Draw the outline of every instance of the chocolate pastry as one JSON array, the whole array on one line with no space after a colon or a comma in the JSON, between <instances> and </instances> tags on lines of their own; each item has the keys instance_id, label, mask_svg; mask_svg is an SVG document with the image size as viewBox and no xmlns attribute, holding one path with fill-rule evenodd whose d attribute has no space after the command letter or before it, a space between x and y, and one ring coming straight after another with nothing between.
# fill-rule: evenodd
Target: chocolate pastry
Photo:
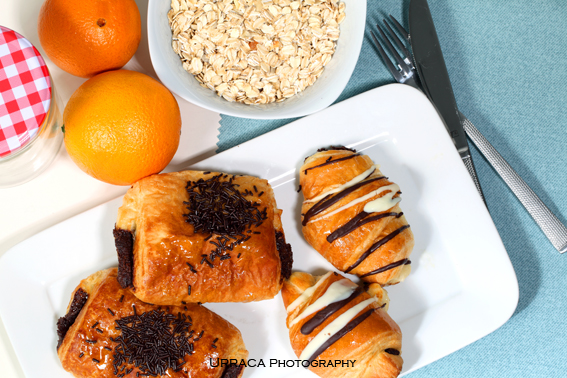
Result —
<instances>
[{"instance_id":1,"label":"chocolate pastry","mask_svg":"<svg viewBox=\"0 0 567 378\"><path fill-rule=\"evenodd\" d=\"M273 298L280 291L284 277L289 277L293 260L290 246L286 243L281 221L281 211L277 207L272 188L266 180L244 175L237 176L214 172L183 171L149 176L135 183L128 191L119 210L114 233L119 261L118 279L123 287L129 287L138 298L149 303L171 305L187 302L247 302Z\"/></svg>"},{"instance_id":2,"label":"chocolate pastry","mask_svg":"<svg viewBox=\"0 0 567 378\"><path fill-rule=\"evenodd\" d=\"M94 378L121 377L136 378L149 376L160 377L190 377L230 378L242 377L243 366L211 367L211 359L246 359L248 354L239 330L227 321L201 305L191 304L176 306L158 306L142 302L127 289L122 289L117 280L117 268L97 272L82 281L73 293L67 314L58 320L58 341L57 352L64 369L76 376Z\"/></svg>"},{"instance_id":3,"label":"chocolate pastry","mask_svg":"<svg viewBox=\"0 0 567 378\"><path fill-rule=\"evenodd\" d=\"M302 209L302 229L304 237L317 251L338 269L344 272L358 275L365 281L388 285L399 283L411 272L409 256L414 246L413 234L399 205L401 192L398 185L388 180L370 158L353 150L335 148L328 150L324 149L307 158L300 172L300 182L304 198Z\"/></svg>"},{"instance_id":4,"label":"chocolate pastry","mask_svg":"<svg viewBox=\"0 0 567 378\"><path fill-rule=\"evenodd\" d=\"M287 323L292 348L297 356L303 361L303 365L321 377L378 378L396 378L402 369L401 344L402 335L399 327L386 312L388 301L387 293L377 283L369 284L366 290L341 275L331 272L317 278L307 273L294 272L289 280L285 280L282 295L287 312Z\"/></svg>"}]
</instances>

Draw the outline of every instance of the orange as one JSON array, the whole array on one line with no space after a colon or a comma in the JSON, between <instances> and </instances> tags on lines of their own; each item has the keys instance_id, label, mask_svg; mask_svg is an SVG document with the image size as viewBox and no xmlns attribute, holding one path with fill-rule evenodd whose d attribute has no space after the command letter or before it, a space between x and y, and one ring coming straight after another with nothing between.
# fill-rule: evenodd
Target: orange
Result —
<instances>
[{"instance_id":1,"label":"orange","mask_svg":"<svg viewBox=\"0 0 567 378\"><path fill-rule=\"evenodd\" d=\"M87 78L102 72L121 68L129 61L136 51L141 37L141 26L140 13L134 0L46 0L41 7L38 22L38 32L41 45L49 58L59 67L65 71L74 75Z\"/></svg>"},{"instance_id":2,"label":"orange","mask_svg":"<svg viewBox=\"0 0 567 378\"><path fill-rule=\"evenodd\" d=\"M173 157L178 147L181 128L181 117L179 108L175 98L167 88L153 78L138 72L123 70L102 73L88 80L76 90L66 105L63 116L64 128L64 140L67 151L71 158L83 171L102 181L117 185L129 185L142 178L163 170Z\"/></svg>"}]
</instances>

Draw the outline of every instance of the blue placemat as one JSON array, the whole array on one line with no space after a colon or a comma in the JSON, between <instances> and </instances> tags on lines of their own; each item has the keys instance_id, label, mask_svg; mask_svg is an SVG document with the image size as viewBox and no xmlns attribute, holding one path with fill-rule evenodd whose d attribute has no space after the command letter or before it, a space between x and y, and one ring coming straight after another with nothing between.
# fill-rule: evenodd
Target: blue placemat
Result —
<instances>
[{"instance_id":1,"label":"blue placemat","mask_svg":"<svg viewBox=\"0 0 567 378\"><path fill-rule=\"evenodd\" d=\"M459 108L480 130L559 218L563 223L567 223L567 3L561 0L538 1L520 0L503 1L485 0L469 1L429 0L430 6L444 53ZM518 307L511 319L501 328L484 338L446 357L411 374L412 378L439 377L567 377L567 256L556 252L514 196L473 146L473 157L489 209L512 261L519 281L520 295ZM378 57L369 39L369 26L391 13L406 26L409 1L368 0L367 31L358 64L348 85L338 101L393 81ZM218 147L221 151L288 123L292 120L259 121L222 116ZM478 280L493 280L480 273Z\"/></svg>"}]
</instances>

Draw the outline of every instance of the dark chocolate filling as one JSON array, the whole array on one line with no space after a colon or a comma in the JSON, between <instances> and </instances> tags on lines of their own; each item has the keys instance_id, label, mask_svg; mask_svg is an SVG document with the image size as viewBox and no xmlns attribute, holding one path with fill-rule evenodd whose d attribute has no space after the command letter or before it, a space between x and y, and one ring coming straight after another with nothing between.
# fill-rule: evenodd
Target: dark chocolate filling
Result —
<instances>
[{"instance_id":1,"label":"dark chocolate filling","mask_svg":"<svg viewBox=\"0 0 567 378\"><path fill-rule=\"evenodd\" d=\"M118 258L118 270L117 279L121 287L124 288L133 287L133 267L134 263L133 258L133 254L134 236L132 232L127 230L119 229L115 227L113 231Z\"/></svg>"},{"instance_id":2,"label":"dark chocolate filling","mask_svg":"<svg viewBox=\"0 0 567 378\"><path fill-rule=\"evenodd\" d=\"M283 233L279 231L275 231L276 241L276 246L279 253L281 264L281 274L280 283L285 279L289 279L292 272L293 259L293 255L292 250L290 244L286 243L285 238Z\"/></svg>"},{"instance_id":3,"label":"dark chocolate filling","mask_svg":"<svg viewBox=\"0 0 567 378\"><path fill-rule=\"evenodd\" d=\"M243 368L243 366L234 364L230 363L232 364L227 365L221 377L222 378L238 378Z\"/></svg>"},{"instance_id":4,"label":"dark chocolate filling","mask_svg":"<svg viewBox=\"0 0 567 378\"><path fill-rule=\"evenodd\" d=\"M69 309L66 315L58 319L57 324L57 333L59 337L57 345L57 349L60 347L69 329L73 324L88 299L89 294L80 287L75 293Z\"/></svg>"},{"instance_id":5,"label":"dark chocolate filling","mask_svg":"<svg viewBox=\"0 0 567 378\"><path fill-rule=\"evenodd\" d=\"M364 274L359 277L361 278L366 277L372 275L384 272L402 265L407 265L412 264L410 260L406 258L387 265L370 272Z\"/></svg>"},{"instance_id":6,"label":"dark chocolate filling","mask_svg":"<svg viewBox=\"0 0 567 378\"><path fill-rule=\"evenodd\" d=\"M404 230L410 227L409 225L405 225L395 230L386 236L375 243L366 251L362 254L358 260L345 271L346 274L355 268L361 263L371 254L376 250L399 234Z\"/></svg>"},{"instance_id":7,"label":"dark chocolate filling","mask_svg":"<svg viewBox=\"0 0 567 378\"><path fill-rule=\"evenodd\" d=\"M351 321L345 326L332 336L315 351L311 357L308 358L309 362L314 360L322 353L342 337L348 333L370 316L375 309L371 308Z\"/></svg>"},{"instance_id":8,"label":"dark chocolate filling","mask_svg":"<svg viewBox=\"0 0 567 378\"><path fill-rule=\"evenodd\" d=\"M347 196L351 193L363 186L378 180L386 179L385 175L380 177L376 177L369 180L360 182L338 193L334 196L329 195L324 198L318 202L306 212L304 216L302 221L302 225L305 226L310 219L314 216L322 212L339 201L343 198Z\"/></svg>"},{"instance_id":9,"label":"dark chocolate filling","mask_svg":"<svg viewBox=\"0 0 567 378\"><path fill-rule=\"evenodd\" d=\"M326 307L317 312L310 320L303 324L301 328L301 334L307 335L311 333L314 329L320 325L329 317L338 311L359 295L363 290L359 287L347 298L343 300L336 302L332 303Z\"/></svg>"},{"instance_id":10,"label":"dark chocolate filling","mask_svg":"<svg viewBox=\"0 0 567 378\"><path fill-rule=\"evenodd\" d=\"M391 348L387 348L386 350L385 348L385 352L392 355L400 355L400 351L396 349Z\"/></svg>"}]
</instances>

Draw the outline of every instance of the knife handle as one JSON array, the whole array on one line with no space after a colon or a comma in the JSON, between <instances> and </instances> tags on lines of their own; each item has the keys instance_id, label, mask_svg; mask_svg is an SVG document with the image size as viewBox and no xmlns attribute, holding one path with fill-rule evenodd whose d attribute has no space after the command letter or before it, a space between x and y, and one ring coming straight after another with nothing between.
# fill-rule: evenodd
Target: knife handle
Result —
<instances>
[{"instance_id":1,"label":"knife handle","mask_svg":"<svg viewBox=\"0 0 567 378\"><path fill-rule=\"evenodd\" d=\"M478 191L481 198L485 204L486 206L486 203L484 195L482 191L474 165L473 161L470 155L466 155L468 156L462 157L462 160L466 167Z\"/></svg>"},{"instance_id":2,"label":"knife handle","mask_svg":"<svg viewBox=\"0 0 567 378\"><path fill-rule=\"evenodd\" d=\"M516 196L532 217L555 248L561 253L567 252L567 229L525 182L513 169L497 151L480 132L466 117L462 116L464 129L468 136Z\"/></svg>"}]
</instances>

